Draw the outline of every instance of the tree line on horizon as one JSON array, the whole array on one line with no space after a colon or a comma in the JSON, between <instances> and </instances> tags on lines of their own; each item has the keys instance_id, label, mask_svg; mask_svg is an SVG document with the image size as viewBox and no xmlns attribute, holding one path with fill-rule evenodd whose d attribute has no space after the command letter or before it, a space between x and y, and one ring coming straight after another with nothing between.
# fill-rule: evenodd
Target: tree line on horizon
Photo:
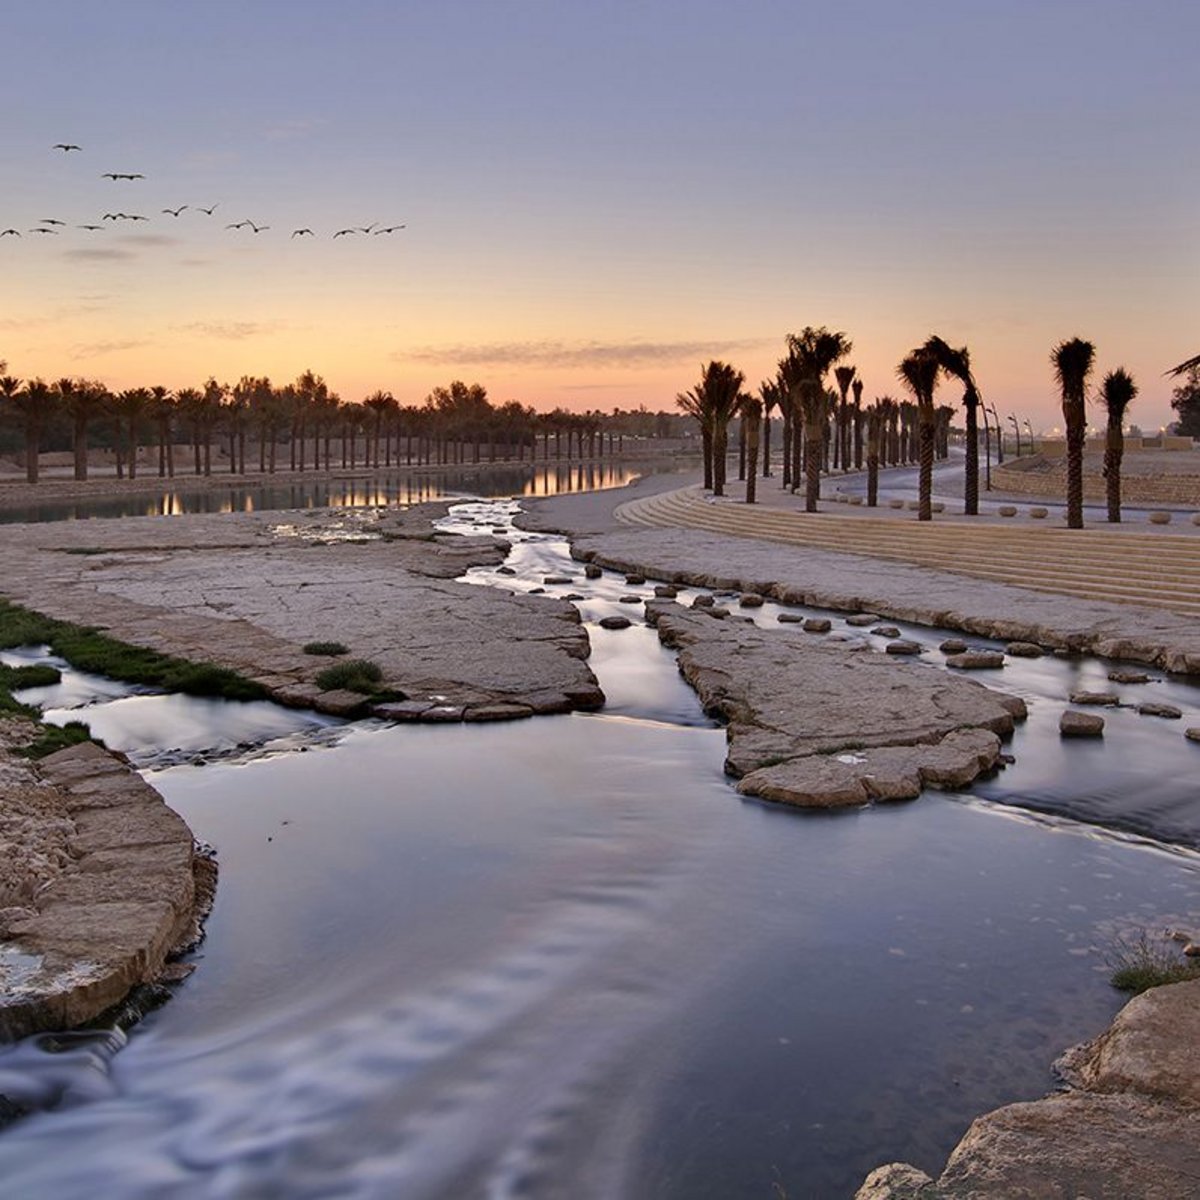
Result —
<instances>
[{"instance_id":1,"label":"tree line on horizon","mask_svg":"<svg viewBox=\"0 0 1200 1200\"><path fill-rule=\"evenodd\" d=\"M756 503L757 459L762 421L777 407L783 419L782 487L797 492L803 479L806 512L818 512L821 473L867 467L867 507L877 507L879 466L918 462L918 521L932 520L932 477L935 458L947 456L954 406L935 404L936 387L942 380L960 385L965 416L964 515L979 515L979 413L987 414L966 346L955 348L935 333L908 353L895 370L911 401L878 395L869 406L862 403L863 382L854 367L844 363L853 346L844 332L809 326L786 337L786 351L773 378L760 383L757 395L744 391L745 374L716 359L703 367L700 383L677 397L677 405L700 424L705 464L705 488L724 495L728 424L741 418L752 465L746 478L746 503ZM1066 511L1068 528L1083 529L1083 465L1088 387L1095 360L1095 344L1076 337L1057 343L1049 357L1060 395L1066 435ZM1106 412L1104 468L1108 522L1121 521L1121 472L1126 412L1139 391L1131 375L1120 366L1106 373L1093 398ZM1200 435L1200 355L1168 373L1187 374L1192 386L1177 388L1172 404L1181 415L1181 432L1194 420ZM769 441L764 456L763 475L769 471ZM828 388L825 381L832 369L837 388Z\"/></svg>"},{"instance_id":2,"label":"tree line on horizon","mask_svg":"<svg viewBox=\"0 0 1200 1200\"><path fill-rule=\"evenodd\" d=\"M293 383L276 387L268 377L243 376L234 386L209 378L201 388L142 387L113 391L100 381L66 377L51 383L39 378L24 381L7 374L7 364L0 360L0 414L16 432L16 443L24 452L27 482L38 483L42 451L68 448L74 453L74 479L88 479L91 453L99 449L113 451L118 478L136 479L140 450L157 446L159 477L172 478L187 466L176 461L181 444L196 476L213 474L214 446L227 457L227 473L244 475L256 456L259 473L274 474L286 453L288 470L344 468L534 460L540 440L543 459L598 459L618 452L624 437L663 438L682 436L688 423L680 414L639 409L573 413L560 408L541 413L514 400L494 405L482 384L457 381L432 390L421 405L401 405L389 391L375 391L360 402L345 402L315 373L306 369Z\"/></svg>"}]
</instances>

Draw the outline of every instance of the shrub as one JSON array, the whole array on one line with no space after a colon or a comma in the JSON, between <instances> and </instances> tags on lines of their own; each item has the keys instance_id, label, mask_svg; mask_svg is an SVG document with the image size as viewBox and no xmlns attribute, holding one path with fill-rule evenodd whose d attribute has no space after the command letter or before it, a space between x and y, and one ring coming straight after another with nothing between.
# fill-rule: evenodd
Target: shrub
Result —
<instances>
[{"instance_id":1,"label":"shrub","mask_svg":"<svg viewBox=\"0 0 1200 1200\"><path fill-rule=\"evenodd\" d=\"M382 669L376 663L359 659L350 659L335 664L321 671L316 678L317 685L323 690L331 690L342 689L371 694L377 690L376 685L382 681L383 675Z\"/></svg>"},{"instance_id":2,"label":"shrub","mask_svg":"<svg viewBox=\"0 0 1200 1200\"><path fill-rule=\"evenodd\" d=\"M304 645L303 652L310 655L337 657L348 653L348 647L339 642L333 641L314 641Z\"/></svg>"},{"instance_id":3,"label":"shrub","mask_svg":"<svg viewBox=\"0 0 1200 1200\"><path fill-rule=\"evenodd\" d=\"M1200 978L1200 961L1183 957L1177 944L1166 936L1153 940L1144 931L1133 939L1119 939L1106 958L1112 970L1110 981L1117 989L1130 992L1136 995L1156 986Z\"/></svg>"}]
</instances>

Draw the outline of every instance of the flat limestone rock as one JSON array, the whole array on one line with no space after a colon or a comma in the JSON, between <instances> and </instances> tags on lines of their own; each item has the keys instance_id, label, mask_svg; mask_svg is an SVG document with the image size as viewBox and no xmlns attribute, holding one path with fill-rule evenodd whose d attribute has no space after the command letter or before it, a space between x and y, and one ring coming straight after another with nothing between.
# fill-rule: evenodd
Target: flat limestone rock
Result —
<instances>
[{"instance_id":1,"label":"flat limestone rock","mask_svg":"<svg viewBox=\"0 0 1200 1200\"><path fill-rule=\"evenodd\" d=\"M999 752L998 738L1008 735L1026 712L1023 701L970 680L892 658L864 647L805 638L747 624L713 623L701 614L664 601L647 604L647 616L665 645L678 650L680 671L698 693L706 712L728 722L727 772L739 779L768 768L777 773L760 777L751 787L783 786L783 766L812 755L844 755L865 760L826 767L830 781L841 781L846 766L857 780L874 772L879 780L912 779L911 762L902 769L901 759L866 760L866 752L887 747L922 747L933 750L955 731L988 731L986 759L993 764ZM981 761L968 776L933 756L928 758L926 784L961 786L944 780L973 778L986 767ZM946 753L966 753L966 742L948 742ZM864 803L863 785L843 803ZM971 743L970 754L983 753L983 743ZM915 794L908 784L900 794ZM878 796L888 789L878 783Z\"/></svg>"},{"instance_id":2,"label":"flat limestone rock","mask_svg":"<svg viewBox=\"0 0 1200 1200\"><path fill-rule=\"evenodd\" d=\"M1006 652L1010 657L1037 658L1042 657L1044 652L1040 646L1034 643L1023 641L1010 641L1006 647Z\"/></svg>"},{"instance_id":3,"label":"flat limestone rock","mask_svg":"<svg viewBox=\"0 0 1200 1200\"><path fill-rule=\"evenodd\" d=\"M1110 681L1125 684L1145 684L1150 682L1151 676L1147 673L1139 671L1122 669L1109 671L1107 677Z\"/></svg>"},{"instance_id":4,"label":"flat limestone rock","mask_svg":"<svg viewBox=\"0 0 1200 1200\"><path fill-rule=\"evenodd\" d=\"M430 706L417 719L438 720L437 706L465 709L489 704L529 704L538 712L598 707L604 699L586 661L591 649L576 608L562 600L460 583L454 578L471 566L500 562L508 545L491 537L461 538L436 534L415 509L381 521L382 535L370 540L322 542L353 519L339 512L315 512L197 515L184 519L148 517L29 526L0 526L0 551L7 568L4 595L61 621L103 626L118 639L195 661L213 662L257 681L281 703L343 711L353 697L321 692L314 680L324 664L303 652L304 643L335 638L350 647L353 656L379 664L385 687Z\"/></svg>"},{"instance_id":5,"label":"flat limestone rock","mask_svg":"<svg viewBox=\"0 0 1200 1200\"><path fill-rule=\"evenodd\" d=\"M739 793L804 807L830 808L865 804L869 802L916 798L925 786L953 789L967 786L981 774L997 765L1000 753L1000 738L989 730L973 729L950 732L938 744L878 748L842 754L810 755L753 771L738 782Z\"/></svg>"},{"instance_id":6,"label":"flat limestone rock","mask_svg":"<svg viewBox=\"0 0 1200 1200\"><path fill-rule=\"evenodd\" d=\"M135 986L155 979L169 953L183 941L197 919L196 869L192 834L185 822L124 762L89 742L48 755L37 767L44 789L55 794L54 814L64 813L71 824L69 860L30 897L16 916L6 920L0 960L0 1039L17 1038L42 1030L67 1028L82 1024L118 1002Z\"/></svg>"},{"instance_id":7,"label":"flat limestone rock","mask_svg":"<svg viewBox=\"0 0 1200 1200\"><path fill-rule=\"evenodd\" d=\"M1139 715L1153 716L1168 719L1182 719L1182 710L1173 705L1161 703L1148 702L1137 705L1137 711Z\"/></svg>"},{"instance_id":8,"label":"flat limestone rock","mask_svg":"<svg viewBox=\"0 0 1200 1200\"><path fill-rule=\"evenodd\" d=\"M1118 694L1113 692L1098 692L1082 690L1070 693L1070 702L1077 705L1088 706L1115 706L1119 704L1120 698Z\"/></svg>"}]
</instances>

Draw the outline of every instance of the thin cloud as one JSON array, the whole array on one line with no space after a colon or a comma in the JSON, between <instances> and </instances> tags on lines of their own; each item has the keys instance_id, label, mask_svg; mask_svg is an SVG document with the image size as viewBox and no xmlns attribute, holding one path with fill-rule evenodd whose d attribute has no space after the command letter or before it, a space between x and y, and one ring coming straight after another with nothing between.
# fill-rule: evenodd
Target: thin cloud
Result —
<instances>
[{"instance_id":1,"label":"thin cloud","mask_svg":"<svg viewBox=\"0 0 1200 1200\"><path fill-rule=\"evenodd\" d=\"M75 360L100 357L143 347L150 345L148 340L127 340L79 344L72 348L70 357Z\"/></svg>"},{"instance_id":2,"label":"thin cloud","mask_svg":"<svg viewBox=\"0 0 1200 1200\"><path fill-rule=\"evenodd\" d=\"M132 234L128 235L122 235L117 239L123 243L142 246L173 246L183 244L181 239L166 235L150 234Z\"/></svg>"},{"instance_id":3,"label":"thin cloud","mask_svg":"<svg viewBox=\"0 0 1200 1200\"><path fill-rule=\"evenodd\" d=\"M284 327L284 323L278 321L260 322L248 321L206 322L200 321L174 327L179 330L217 339L230 340L241 340L273 333Z\"/></svg>"},{"instance_id":4,"label":"thin cloud","mask_svg":"<svg viewBox=\"0 0 1200 1200\"><path fill-rule=\"evenodd\" d=\"M292 140L305 137L311 133L326 128L328 124L327 120L323 118L299 118L273 122L265 126L262 130L266 138L273 140Z\"/></svg>"},{"instance_id":5,"label":"thin cloud","mask_svg":"<svg viewBox=\"0 0 1200 1200\"><path fill-rule=\"evenodd\" d=\"M532 341L471 345L427 346L392 353L391 360L440 365L506 365L569 368L599 367L644 368L701 360L757 348L768 343L769 339L750 339L715 341L655 342L633 339L619 342L590 342L573 344L551 341Z\"/></svg>"},{"instance_id":6,"label":"thin cloud","mask_svg":"<svg viewBox=\"0 0 1200 1200\"><path fill-rule=\"evenodd\" d=\"M107 249L74 249L65 251L63 256L71 260L100 262L107 261L127 261L136 259L138 255L126 250L105 248Z\"/></svg>"}]
</instances>

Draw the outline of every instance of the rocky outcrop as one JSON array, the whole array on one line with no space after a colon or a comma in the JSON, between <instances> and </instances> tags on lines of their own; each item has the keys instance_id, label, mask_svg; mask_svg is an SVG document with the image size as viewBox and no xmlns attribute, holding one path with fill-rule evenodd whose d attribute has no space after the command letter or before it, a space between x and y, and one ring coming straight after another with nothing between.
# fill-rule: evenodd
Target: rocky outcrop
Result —
<instances>
[{"instance_id":1,"label":"rocky outcrop","mask_svg":"<svg viewBox=\"0 0 1200 1200\"><path fill-rule=\"evenodd\" d=\"M706 711L728 723L727 771L738 779L740 793L808 807L831 807L916 796L924 786L962 787L999 762L1000 740L1026 715L1024 702L967 679L893 659L864 647L815 639L781 629L762 629L744 622L714 621L708 611L686 609L670 602L652 601L645 608L663 643L677 651L680 671L696 690Z\"/></svg>"},{"instance_id":2,"label":"rocky outcrop","mask_svg":"<svg viewBox=\"0 0 1200 1200\"><path fill-rule=\"evenodd\" d=\"M42 820L61 836L61 852L30 894L14 898L0 914L0 1038L11 1039L42 1030L70 1028L85 1022L122 1000L133 987L157 979L170 952L195 938L198 862L189 826L126 763L92 743L84 743L45 758L30 772L43 799ZM35 810L27 810L27 825L39 824ZM0 797L0 814L8 801Z\"/></svg>"},{"instance_id":3,"label":"rocky outcrop","mask_svg":"<svg viewBox=\"0 0 1200 1200\"><path fill-rule=\"evenodd\" d=\"M954 1151L936 1182L913 1166L893 1163L874 1171L857 1194L856 1200L947 1200L970 1197L1089 1198L1093 1200L1174 1200L1200 1192L1200 980L1155 988L1129 1002L1104 1035L1068 1052L1057 1066L1071 1090L1041 1100L1010 1105L977 1119Z\"/></svg>"},{"instance_id":4,"label":"rocky outcrop","mask_svg":"<svg viewBox=\"0 0 1200 1200\"><path fill-rule=\"evenodd\" d=\"M501 562L508 544L491 537L441 535L411 509L376 521L337 512L242 514L117 520L0 527L0 551L8 568L2 589L9 598L62 621L103 626L112 637L193 661L213 662L254 680L279 702L343 715L365 703L358 694L321 688L316 678L329 661L302 653L305 643L335 638L383 670L383 684L438 720L448 707L465 720L488 719L498 703L527 715L600 707L604 698L586 661L591 648L576 609L566 601L462 584L453 578L472 566Z\"/></svg>"}]
</instances>

